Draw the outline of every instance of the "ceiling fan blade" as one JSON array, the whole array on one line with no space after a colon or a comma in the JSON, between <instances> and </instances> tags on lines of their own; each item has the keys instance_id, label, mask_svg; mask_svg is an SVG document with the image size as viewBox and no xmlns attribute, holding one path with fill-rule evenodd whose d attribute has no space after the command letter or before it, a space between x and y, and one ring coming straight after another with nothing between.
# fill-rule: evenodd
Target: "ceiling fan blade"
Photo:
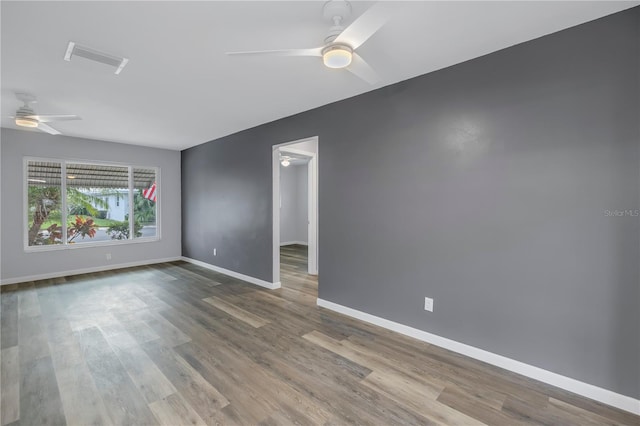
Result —
<instances>
[{"instance_id":1,"label":"ceiling fan blade","mask_svg":"<svg viewBox=\"0 0 640 426\"><path fill-rule=\"evenodd\" d=\"M233 56L247 55L262 56L318 56L318 57L322 55L322 47L317 48L301 49L272 50L258 51L227 52L226 55Z\"/></svg>"},{"instance_id":2,"label":"ceiling fan blade","mask_svg":"<svg viewBox=\"0 0 640 426\"><path fill-rule=\"evenodd\" d=\"M53 135L58 135L62 133L53 128L41 122L41 123L38 124L37 128L40 130Z\"/></svg>"},{"instance_id":3,"label":"ceiling fan blade","mask_svg":"<svg viewBox=\"0 0 640 426\"><path fill-rule=\"evenodd\" d=\"M25 116L28 118L32 118L37 120L43 123L55 121L81 120L80 116L68 114L64 115L58 114L45 114L43 115L37 115Z\"/></svg>"},{"instance_id":4,"label":"ceiling fan blade","mask_svg":"<svg viewBox=\"0 0 640 426\"><path fill-rule=\"evenodd\" d=\"M370 38L374 34L389 20L394 9L397 9L397 5L393 6L393 2L378 2L368 9L346 28L341 32L335 40L335 43L346 44L355 50Z\"/></svg>"},{"instance_id":5,"label":"ceiling fan blade","mask_svg":"<svg viewBox=\"0 0 640 426\"><path fill-rule=\"evenodd\" d=\"M354 52L352 58L352 62L346 69L353 74L372 85L374 85L381 81L381 80L377 73L373 69L361 56Z\"/></svg>"}]
</instances>

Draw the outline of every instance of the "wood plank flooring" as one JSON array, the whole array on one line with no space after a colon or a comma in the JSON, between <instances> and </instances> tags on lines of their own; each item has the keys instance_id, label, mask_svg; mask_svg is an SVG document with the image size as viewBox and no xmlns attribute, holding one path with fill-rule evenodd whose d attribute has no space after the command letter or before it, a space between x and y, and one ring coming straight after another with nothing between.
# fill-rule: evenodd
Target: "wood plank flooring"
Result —
<instances>
[{"instance_id":1,"label":"wood plank flooring","mask_svg":"<svg viewBox=\"0 0 640 426\"><path fill-rule=\"evenodd\" d=\"M352 424L553 425L640 424L639 417L410 338L316 307L317 279L306 274L306 248L301 246L282 247L282 289L270 291L187 263L177 262L5 286L1 290L0 310L1 320L1 425L169 425L254 424L273 425Z\"/></svg>"}]
</instances>

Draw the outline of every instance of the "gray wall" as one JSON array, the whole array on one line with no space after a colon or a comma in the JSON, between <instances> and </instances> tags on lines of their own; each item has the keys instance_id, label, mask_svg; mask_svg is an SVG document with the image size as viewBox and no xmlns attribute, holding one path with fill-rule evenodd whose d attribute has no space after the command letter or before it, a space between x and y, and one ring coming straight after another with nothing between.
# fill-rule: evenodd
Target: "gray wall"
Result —
<instances>
[{"instance_id":1,"label":"gray wall","mask_svg":"<svg viewBox=\"0 0 640 426\"><path fill-rule=\"evenodd\" d=\"M280 168L280 193L281 197L280 216L280 239L281 245L288 243L307 243L307 239L308 229L307 225L308 219L308 199L307 164L303 165L292 165Z\"/></svg>"},{"instance_id":2,"label":"gray wall","mask_svg":"<svg viewBox=\"0 0 640 426\"><path fill-rule=\"evenodd\" d=\"M609 216L605 211L640 209L639 107L639 7L379 90L254 128L183 151L183 254L268 281L272 280L271 213L271 145L318 135L322 158L319 164L319 248L322 261L319 290L321 298L446 337L636 398L640 397L639 222L638 216ZM435 312L423 311L423 296L435 298ZM214 260L209 249L217 244L223 254Z\"/></svg>"},{"instance_id":3,"label":"gray wall","mask_svg":"<svg viewBox=\"0 0 640 426\"><path fill-rule=\"evenodd\" d=\"M180 257L181 228L180 193L180 152L62 136L56 136L40 133L2 128L0 142L1 168L1 276L2 280L45 274L53 274L67 271L174 257ZM161 223L161 241L112 246L88 247L73 249L25 253L23 246L23 160L25 156L66 159L110 161L145 166L155 166L161 168ZM112 259L107 262L105 253L112 253Z\"/></svg>"}]
</instances>

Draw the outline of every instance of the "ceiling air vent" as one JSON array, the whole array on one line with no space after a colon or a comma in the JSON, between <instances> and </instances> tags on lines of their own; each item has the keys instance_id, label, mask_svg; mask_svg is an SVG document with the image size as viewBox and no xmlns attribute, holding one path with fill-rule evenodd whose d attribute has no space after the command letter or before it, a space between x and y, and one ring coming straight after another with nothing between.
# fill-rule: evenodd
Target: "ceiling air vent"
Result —
<instances>
[{"instance_id":1,"label":"ceiling air vent","mask_svg":"<svg viewBox=\"0 0 640 426\"><path fill-rule=\"evenodd\" d=\"M72 56L78 56L90 60L111 66L116 68L115 74L119 74L128 62L129 59L108 54L77 44L74 42L69 42L64 58L67 61L71 61Z\"/></svg>"}]
</instances>

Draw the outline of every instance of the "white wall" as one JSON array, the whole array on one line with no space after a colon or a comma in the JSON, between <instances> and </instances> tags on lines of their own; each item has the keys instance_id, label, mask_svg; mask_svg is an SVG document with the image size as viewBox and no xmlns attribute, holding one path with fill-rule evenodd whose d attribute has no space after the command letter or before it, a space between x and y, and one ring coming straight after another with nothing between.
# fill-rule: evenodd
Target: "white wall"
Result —
<instances>
[{"instance_id":1,"label":"white wall","mask_svg":"<svg viewBox=\"0 0 640 426\"><path fill-rule=\"evenodd\" d=\"M281 245L296 243L302 243L306 244L308 241L307 233L308 207L307 164L280 167L280 191L281 199L280 222L280 237Z\"/></svg>"},{"instance_id":2,"label":"white wall","mask_svg":"<svg viewBox=\"0 0 640 426\"><path fill-rule=\"evenodd\" d=\"M297 217L296 226L297 224L296 235L300 237L298 241L308 243L308 165L305 164L295 167L296 179L296 187Z\"/></svg>"},{"instance_id":3,"label":"white wall","mask_svg":"<svg viewBox=\"0 0 640 426\"><path fill-rule=\"evenodd\" d=\"M64 136L54 136L38 132L3 129L0 134L1 192L0 234L1 238L0 279L5 283L62 275L76 271L98 269L138 263L151 263L156 260L177 259L181 254L181 191L180 152ZM25 156L120 163L160 168L161 185L159 201L161 209L160 213L161 239L157 241L105 246L81 247L27 253L24 249L23 162ZM111 253L111 260L106 260L106 253Z\"/></svg>"},{"instance_id":4,"label":"white wall","mask_svg":"<svg viewBox=\"0 0 640 426\"><path fill-rule=\"evenodd\" d=\"M111 194L105 197L103 197L108 204L109 207L107 215L107 219L111 219L119 221L124 221L127 216L129 212L129 204L128 191L123 193L117 194ZM97 210L101 210L101 208L97 208Z\"/></svg>"}]
</instances>

